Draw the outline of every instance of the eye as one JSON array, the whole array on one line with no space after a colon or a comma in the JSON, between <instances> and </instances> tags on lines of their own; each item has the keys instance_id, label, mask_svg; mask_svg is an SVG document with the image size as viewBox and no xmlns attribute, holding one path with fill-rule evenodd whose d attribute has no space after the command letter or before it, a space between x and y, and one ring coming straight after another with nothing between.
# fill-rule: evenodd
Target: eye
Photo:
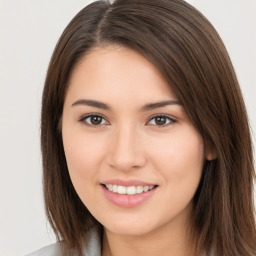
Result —
<instances>
[{"instance_id":1,"label":"eye","mask_svg":"<svg viewBox=\"0 0 256 256\"><path fill-rule=\"evenodd\" d=\"M175 120L167 116L163 115L157 115L159 116L155 116L150 119L147 123L147 125L162 126L162 127L165 126L169 125L169 124L177 122Z\"/></svg>"},{"instance_id":2,"label":"eye","mask_svg":"<svg viewBox=\"0 0 256 256\"><path fill-rule=\"evenodd\" d=\"M109 122L103 117L99 115L93 114L89 115L87 115L81 118L80 121L85 123L86 125L93 126L99 126L109 124Z\"/></svg>"}]
</instances>

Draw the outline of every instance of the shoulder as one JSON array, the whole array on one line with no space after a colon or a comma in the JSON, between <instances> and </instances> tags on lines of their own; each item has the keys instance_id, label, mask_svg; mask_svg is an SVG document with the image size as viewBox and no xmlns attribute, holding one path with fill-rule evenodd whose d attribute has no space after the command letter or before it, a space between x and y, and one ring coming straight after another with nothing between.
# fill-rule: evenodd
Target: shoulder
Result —
<instances>
[{"instance_id":1,"label":"shoulder","mask_svg":"<svg viewBox=\"0 0 256 256\"><path fill-rule=\"evenodd\" d=\"M88 234L88 239L87 244L84 248L84 256L100 256L101 254L101 242L99 236L96 231L93 231ZM61 249L61 243L63 242L57 242L57 243L49 245L38 250L30 254L26 255L27 256L62 256ZM75 256L73 253L72 256Z\"/></svg>"},{"instance_id":2,"label":"shoulder","mask_svg":"<svg viewBox=\"0 0 256 256\"><path fill-rule=\"evenodd\" d=\"M59 243L54 243L56 244L52 244L42 248L32 253L27 255L28 256L58 256L62 255L60 253L60 247Z\"/></svg>"}]
</instances>

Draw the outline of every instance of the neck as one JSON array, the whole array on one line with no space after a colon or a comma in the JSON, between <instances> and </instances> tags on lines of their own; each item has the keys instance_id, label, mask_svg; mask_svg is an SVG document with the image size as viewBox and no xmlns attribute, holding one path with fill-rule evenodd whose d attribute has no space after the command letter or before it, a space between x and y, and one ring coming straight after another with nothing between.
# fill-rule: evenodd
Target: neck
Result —
<instances>
[{"instance_id":1,"label":"neck","mask_svg":"<svg viewBox=\"0 0 256 256\"><path fill-rule=\"evenodd\" d=\"M153 256L158 255L165 256L170 255L181 256L185 256L189 255L192 256L196 255L195 239L191 240L187 229L180 229L180 227L175 228L171 230L167 227L163 227L158 230L148 234L132 236L116 234L108 230L104 229L102 251L102 256L128 256L132 255L137 256L142 255Z\"/></svg>"}]
</instances>

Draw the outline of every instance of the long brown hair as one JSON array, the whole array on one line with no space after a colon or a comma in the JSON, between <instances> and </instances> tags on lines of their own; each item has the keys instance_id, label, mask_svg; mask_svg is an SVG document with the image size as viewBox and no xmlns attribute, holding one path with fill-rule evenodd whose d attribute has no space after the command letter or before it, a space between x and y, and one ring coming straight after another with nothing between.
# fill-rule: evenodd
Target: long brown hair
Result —
<instances>
[{"instance_id":1,"label":"long brown hair","mask_svg":"<svg viewBox=\"0 0 256 256\"><path fill-rule=\"evenodd\" d=\"M58 239L64 241L66 254L71 249L75 249L82 255L82 247L89 230L96 227L100 230L101 224L96 221L79 198L71 182L65 159L60 126L66 90L71 73L78 61L90 50L94 47L115 44L127 47L141 54L153 63L163 75L183 105L187 114L194 125L202 135L207 147L213 147L217 155L216 160L205 162L202 178L194 198L191 235L198 234L199 238L197 242L198 253L204 250L208 255L212 250L218 255L229 256L239 255L248 256L256 255L256 229L254 211L253 189L254 171L252 145L245 107L237 79L228 54L222 41L213 27L201 13L184 1L180 0L117 0L112 3L105 1L97 1L87 6L76 15L64 31L57 44L51 59L45 83L42 102L41 131L41 142L43 161L45 207L48 219Z\"/></svg>"}]
</instances>

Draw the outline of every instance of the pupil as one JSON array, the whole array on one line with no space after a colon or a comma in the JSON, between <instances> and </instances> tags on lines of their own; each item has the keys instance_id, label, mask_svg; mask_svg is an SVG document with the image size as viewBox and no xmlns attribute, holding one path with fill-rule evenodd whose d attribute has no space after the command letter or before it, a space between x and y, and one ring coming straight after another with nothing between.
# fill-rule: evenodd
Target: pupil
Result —
<instances>
[{"instance_id":1,"label":"pupil","mask_svg":"<svg viewBox=\"0 0 256 256\"><path fill-rule=\"evenodd\" d=\"M97 125L101 124L102 120L102 117L98 116L92 116L91 118L91 122L93 125Z\"/></svg>"},{"instance_id":2,"label":"pupil","mask_svg":"<svg viewBox=\"0 0 256 256\"><path fill-rule=\"evenodd\" d=\"M166 117L157 117L156 120L156 124L159 125L164 125L166 122Z\"/></svg>"}]
</instances>

